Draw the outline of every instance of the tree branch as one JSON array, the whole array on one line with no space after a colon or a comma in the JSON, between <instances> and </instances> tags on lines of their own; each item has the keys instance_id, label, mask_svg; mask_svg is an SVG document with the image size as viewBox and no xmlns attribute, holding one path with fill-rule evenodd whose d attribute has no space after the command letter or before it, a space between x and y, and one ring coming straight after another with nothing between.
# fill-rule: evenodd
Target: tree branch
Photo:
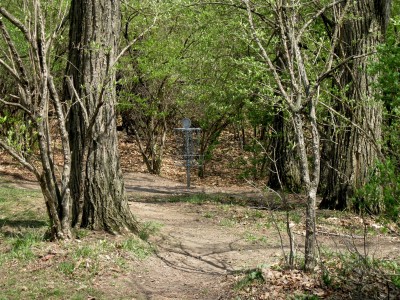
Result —
<instances>
[{"instance_id":1,"label":"tree branch","mask_svg":"<svg viewBox=\"0 0 400 300\"><path fill-rule=\"evenodd\" d=\"M21 59L20 55L19 55L14 43L11 38L1 19L0 20L0 29L4 38L5 41L13 57L13 61L15 61L17 65L19 73L21 74L22 79L19 79L19 83L20 82L25 86L29 85L29 82L26 74L27 74ZM11 66L7 71L11 72ZM3 66L6 62L2 62Z\"/></svg>"},{"instance_id":2,"label":"tree branch","mask_svg":"<svg viewBox=\"0 0 400 300\"><path fill-rule=\"evenodd\" d=\"M33 116L31 111L19 103L5 101L4 99L0 98L0 102L1 102L6 105L11 106L17 107L18 108L22 110L28 114L28 115L32 117Z\"/></svg>"},{"instance_id":3,"label":"tree branch","mask_svg":"<svg viewBox=\"0 0 400 300\"><path fill-rule=\"evenodd\" d=\"M24 84L20 77L19 76L11 66L10 66L4 61L0 58L0 65L2 65L8 72L13 77L17 80L19 84L23 85Z\"/></svg>"},{"instance_id":4,"label":"tree branch","mask_svg":"<svg viewBox=\"0 0 400 300\"><path fill-rule=\"evenodd\" d=\"M318 85L325 79L333 72L349 62L349 61L354 60L368 56L377 53L375 52L371 52L369 53L358 55L353 55L348 57L342 61L334 67L324 73L318 77L316 81L316 85Z\"/></svg>"},{"instance_id":5,"label":"tree branch","mask_svg":"<svg viewBox=\"0 0 400 300\"><path fill-rule=\"evenodd\" d=\"M86 107L84 105L77 91L74 86L72 79L68 76L67 75L66 80L69 91L70 94L75 96L82 109L83 113L84 122L86 127L88 127L89 123L89 119Z\"/></svg>"},{"instance_id":6,"label":"tree branch","mask_svg":"<svg viewBox=\"0 0 400 300\"><path fill-rule=\"evenodd\" d=\"M114 61L113 66L115 65L115 64L125 53L131 47L148 32L153 28L157 20L157 16L155 16L153 20L153 23L140 34L134 39L128 43L128 44L118 55Z\"/></svg>"},{"instance_id":7,"label":"tree branch","mask_svg":"<svg viewBox=\"0 0 400 300\"><path fill-rule=\"evenodd\" d=\"M33 165L28 162L10 146L4 141L5 140L0 139L0 147L2 147L4 149L20 163L26 168L34 174L39 181L40 179L40 175L37 169Z\"/></svg>"},{"instance_id":8,"label":"tree branch","mask_svg":"<svg viewBox=\"0 0 400 300\"><path fill-rule=\"evenodd\" d=\"M345 116L339 112L334 109L330 106L321 101L319 101L320 104L325 107L330 111L336 115L343 119L350 124L359 130L360 130L361 133L363 133L364 137L370 141L371 141L380 158L380 159L385 160L385 158L382 153L379 146L377 141L366 132L362 127Z\"/></svg>"},{"instance_id":9,"label":"tree branch","mask_svg":"<svg viewBox=\"0 0 400 300\"><path fill-rule=\"evenodd\" d=\"M199 2L187 5L185 5L186 7L202 5L215 5L228 6L247 11L247 6L244 6L233 3L228 3L216 1L214 2ZM263 14L259 13L253 9L251 9L252 14L256 15L258 17L264 22L271 26L275 26L274 22L266 18Z\"/></svg>"},{"instance_id":10,"label":"tree branch","mask_svg":"<svg viewBox=\"0 0 400 300\"><path fill-rule=\"evenodd\" d=\"M325 12L328 9L341 3L347 1L345 0L340 0L335 2L334 2L326 6L325 6L321 9L305 23L302 27L298 32L298 34L296 38L296 42L299 42L303 34L309 25Z\"/></svg>"},{"instance_id":11,"label":"tree branch","mask_svg":"<svg viewBox=\"0 0 400 300\"><path fill-rule=\"evenodd\" d=\"M2 15L8 20L22 32L25 37L27 41L32 42L30 34L28 30L21 21L20 21L14 16L10 13L3 7L0 7L0 14Z\"/></svg>"},{"instance_id":12,"label":"tree branch","mask_svg":"<svg viewBox=\"0 0 400 300\"><path fill-rule=\"evenodd\" d=\"M275 80L282 95L292 111L294 112L299 111L300 108L295 106L290 100L290 98L285 89L277 71L264 47L261 42L257 34L252 16L252 11L249 2L249 0L242 0L245 4L247 8L248 19L252 35L259 48L261 52L261 55L264 60L267 64L269 68L272 72Z\"/></svg>"}]
</instances>

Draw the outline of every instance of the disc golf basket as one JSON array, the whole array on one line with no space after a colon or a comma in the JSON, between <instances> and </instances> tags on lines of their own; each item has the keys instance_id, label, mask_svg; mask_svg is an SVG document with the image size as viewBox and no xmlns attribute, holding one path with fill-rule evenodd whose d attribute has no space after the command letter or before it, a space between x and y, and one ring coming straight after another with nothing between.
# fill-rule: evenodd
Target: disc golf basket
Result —
<instances>
[{"instance_id":1,"label":"disc golf basket","mask_svg":"<svg viewBox=\"0 0 400 300\"><path fill-rule=\"evenodd\" d=\"M178 153L176 157L176 164L182 166L186 166L186 177L187 189L190 189L190 174L191 168L201 166L202 161L201 156L199 153L199 145L201 130L201 128L191 128L191 120L187 118L182 120L182 128L175 128L176 140L178 147Z\"/></svg>"}]
</instances>

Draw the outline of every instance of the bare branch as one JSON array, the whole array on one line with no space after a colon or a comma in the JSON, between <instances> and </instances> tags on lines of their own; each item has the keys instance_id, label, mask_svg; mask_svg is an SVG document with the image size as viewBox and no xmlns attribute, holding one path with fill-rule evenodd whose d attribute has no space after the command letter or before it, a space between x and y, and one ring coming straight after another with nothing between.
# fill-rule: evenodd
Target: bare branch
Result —
<instances>
[{"instance_id":1,"label":"bare branch","mask_svg":"<svg viewBox=\"0 0 400 300\"><path fill-rule=\"evenodd\" d=\"M60 6L59 13L59 18L61 21L56 27L53 31L46 43L46 47L47 49L51 47L50 46L51 43L57 35L67 22L69 19L69 15L68 11L69 9L68 5L67 5L64 12L62 12L62 8Z\"/></svg>"},{"instance_id":2,"label":"bare branch","mask_svg":"<svg viewBox=\"0 0 400 300\"><path fill-rule=\"evenodd\" d=\"M348 4L352 1L346 1L345 6L341 15L335 27L335 29L332 35L331 47L330 51L326 65L325 73L329 71L332 68L333 60L335 56L335 50L336 46L339 41L339 31L341 27L343 21L350 4Z\"/></svg>"},{"instance_id":3,"label":"bare branch","mask_svg":"<svg viewBox=\"0 0 400 300\"><path fill-rule=\"evenodd\" d=\"M286 91L280 78L276 68L272 62L269 56L261 42L256 31L252 15L252 11L249 2L249 0L242 0L245 4L247 8L247 11L249 23L253 37L259 48L261 52L262 57L265 61L272 72L274 78L283 97L293 112L296 112L300 110L300 107L296 107L293 102L290 101L290 98Z\"/></svg>"},{"instance_id":4,"label":"bare branch","mask_svg":"<svg viewBox=\"0 0 400 300\"><path fill-rule=\"evenodd\" d=\"M22 78L19 81L24 85L28 85L29 83L26 71L21 59L20 55L19 55L14 43L11 38L4 24L0 18L0 29L7 45L13 57L13 59L16 63L18 68L19 73L20 73Z\"/></svg>"},{"instance_id":5,"label":"bare branch","mask_svg":"<svg viewBox=\"0 0 400 300\"><path fill-rule=\"evenodd\" d=\"M153 20L153 23L140 34L134 39L128 43L128 45L119 53L114 62L114 64L125 54L127 50L131 47L139 40L148 32L153 28L157 20L157 16L155 16Z\"/></svg>"},{"instance_id":6,"label":"bare branch","mask_svg":"<svg viewBox=\"0 0 400 300\"><path fill-rule=\"evenodd\" d=\"M217 1L213 2L199 2L187 5L184 6L187 7L203 5L212 5L229 6L234 8L243 10L247 10L247 6L244 6L233 3L228 3ZM267 18L262 14L253 9L251 9L252 14L253 14L260 18L262 21L271 26L273 26L275 25L273 21L272 21Z\"/></svg>"},{"instance_id":7,"label":"bare branch","mask_svg":"<svg viewBox=\"0 0 400 300\"><path fill-rule=\"evenodd\" d=\"M375 148L375 149L382 160L385 160L385 158L380 150L379 144L378 143L373 136L372 138L371 135L364 129L359 125L348 118L339 112L334 109L330 106L321 101L319 101L320 104L325 107L331 112L338 116L359 130L364 136L367 139L371 142Z\"/></svg>"},{"instance_id":8,"label":"bare branch","mask_svg":"<svg viewBox=\"0 0 400 300\"><path fill-rule=\"evenodd\" d=\"M309 25L311 25L313 21L314 21L319 17L327 10L330 8L339 4L346 1L347 0L341 0L337 1L325 6L321 9L305 23L299 31L297 36L296 41L299 42L303 34Z\"/></svg>"},{"instance_id":9,"label":"bare branch","mask_svg":"<svg viewBox=\"0 0 400 300\"><path fill-rule=\"evenodd\" d=\"M11 66L10 66L4 61L0 58L0 65L2 65L8 72L13 77L22 85L23 85L23 82L19 76Z\"/></svg>"},{"instance_id":10,"label":"bare branch","mask_svg":"<svg viewBox=\"0 0 400 300\"><path fill-rule=\"evenodd\" d=\"M35 166L26 161L24 158L5 142L4 140L0 139L0 147L2 147L4 149L20 163L26 168L34 174L38 180L40 179L40 175L38 171Z\"/></svg>"},{"instance_id":11,"label":"bare branch","mask_svg":"<svg viewBox=\"0 0 400 300\"><path fill-rule=\"evenodd\" d=\"M58 121L58 125L61 135L62 146L64 162L64 166L62 176L62 195L66 194L62 201L70 201L69 196L69 181L71 169L71 155L68 132L66 127L66 123L65 116L63 110L52 76L49 76L48 83L49 90L51 95L53 99ZM68 207L68 204L64 204L63 207Z\"/></svg>"},{"instance_id":12,"label":"bare branch","mask_svg":"<svg viewBox=\"0 0 400 300\"><path fill-rule=\"evenodd\" d=\"M28 109L19 103L5 101L4 99L0 98L0 102L1 102L6 105L11 106L17 107L18 108L22 110L28 114L32 117L32 112Z\"/></svg>"},{"instance_id":13,"label":"bare branch","mask_svg":"<svg viewBox=\"0 0 400 300\"><path fill-rule=\"evenodd\" d=\"M325 79L333 72L349 62L349 61L358 59L371 55L375 54L377 52L371 52L369 53L368 53L360 55L353 55L348 57L339 63L335 66L319 76L316 81L316 85L318 85Z\"/></svg>"},{"instance_id":14,"label":"bare branch","mask_svg":"<svg viewBox=\"0 0 400 300\"><path fill-rule=\"evenodd\" d=\"M17 18L7 11L4 7L0 7L0 14L2 15L8 20L21 31L24 35L27 41L32 42L30 34L28 30L22 22L17 19Z\"/></svg>"},{"instance_id":15,"label":"bare branch","mask_svg":"<svg viewBox=\"0 0 400 300\"><path fill-rule=\"evenodd\" d=\"M67 76L66 79L67 84L69 91L70 94L75 96L76 97L76 101L80 104L81 108L82 108L85 126L88 127L89 125L89 118L87 110L82 101L77 91L74 86L73 81L71 78L72 77Z\"/></svg>"},{"instance_id":16,"label":"bare branch","mask_svg":"<svg viewBox=\"0 0 400 300\"><path fill-rule=\"evenodd\" d=\"M40 65L41 69L46 71L46 75L48 71L46 59L48 49L47 49L45 41L46 41L45 30L45 26L40 4L40 1L37 1L37 8L38 14L37 12L38 23L37 27L39 32L38 31L37 41L38 53Z\"/></svg>"}]
</instances>

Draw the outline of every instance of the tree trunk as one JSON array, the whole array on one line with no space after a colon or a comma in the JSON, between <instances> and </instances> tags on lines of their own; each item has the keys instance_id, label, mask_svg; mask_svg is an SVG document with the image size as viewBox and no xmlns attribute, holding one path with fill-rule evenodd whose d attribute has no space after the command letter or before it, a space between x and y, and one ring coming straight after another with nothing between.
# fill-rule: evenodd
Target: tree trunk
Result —
<instances>
[{"instance_id":1,"label":"tree trunk","mask_svg":"<svg viewBox=\"0 0 400 300\"><path fill-rule=\"evenodd\" d=\"M116 100L114 65L120 28L120 2L113 0L73 0L71 5L70 18L70 26L69 63L67 69L67 75L71 77L77 95L72 95L69 89L69 95L73 103L70 114L69 129L72 152L71 195L74 199L73 212L73 224L97 230L106 230L113 233L121 233L129 231L136 231L136 223L129 209L125 194L122 172L120 167L116 126L116 115L115 108Z\"/></svg>"},{"instance_id":2,"label":"tree trunk","mask_svg":"<svg viewBox=\"0 0 400 300\"><path fill-rule=\"evenodd\" d=\"M270 164L269 168L271 171L267 185L273 189L287 189L297 193L301 191L302 187L300 168L298 162L298 158L296 158L296 151L291 145L296 140L292 133L294 130L292 127L293 125L286 121L283 111L279 111L274 118L273 126L275 133L272 139L271 145L272 158L273 160Z\"/></svg>"},{"instance_id":3,"label":"tree trunk","mask_svg":"<svg viewBox=\"0 0 400 300\"><path fill-rule=\"evenodd\" d=\"M293 146L295 139L293 135L294 130L293 125L284 114L284 111L280 110L275 115L273 123L273 126L275 134L272 138L272 161L269 169L272 170L268 183L269 186L274 189L287 189L297 193L301 191L302 187L300 168L298 161L298 156L296 159L296 151ZM281 75L288 70L288 63L284 53L284 45L280 44L277 50L278 55L274 62L280 75ZM282 96L277 90L276 93L277 96Z\"/></svg>"},{"instance_id":4,"label":"tree trunk","mask_svg":"<svg viewBox=\"0 0 400 300\"><path fill-rule=\"evenodd\" d=\"M328 154L323 164L322 174L326 177L322 191L323 197L320 207L342 209L348 207L348 201L355 191L366 183L369 169L374 165L380 150L377 146L381 136L382 110L381 105L373 99L374 95L372 84L375 78L368 74L367 66L370 59L367 55L375 50L385 31L390 9L390 0L359 0L354 3L351 9L353 16L348 19L340 30L340 41L337 51L338 56L343 59L353 56L365 56L346 63L337 75L336 83L338 91L345 91L341 96L346 99L336 104L335 110L344 116L328 129L328 135L324 147L324 152Z\"/></svg>"}]
</instances>

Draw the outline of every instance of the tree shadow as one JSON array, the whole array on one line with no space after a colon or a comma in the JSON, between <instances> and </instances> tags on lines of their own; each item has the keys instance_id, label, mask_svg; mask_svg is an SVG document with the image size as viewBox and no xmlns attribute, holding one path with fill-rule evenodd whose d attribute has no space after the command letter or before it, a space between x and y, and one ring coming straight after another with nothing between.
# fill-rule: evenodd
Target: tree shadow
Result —
<instances>
[{"instance_id":1,"label":"tree shadow","mask_svg":"<svg viewBox=\"0 0 400 300\"><path fill-rule=\"evenodd\" d=\"M163 261L165 265L184 272L193 273L200 273L217 276L230 274L245 273L250 269L237 268L233 262L235 259L232 260L227 257L224 258L224 254L244 252L249 251L249 253L260 250L262 251L267 248L270 252L272 248L275 251L280 249L281 245L272 245L250 244L243 244L244 239L239 238L227 243L216 241L213 243L205 245L199 242L191 246L185 245L170 234L167 236L163 236L155 243L157 246L156 256Z\"/></svg>"},{"instance_id":2,"label":"tree shadow","mask_svg":"<svg viewBox=\"0 0 400 300\"><path fill-rule=\"evenodd\" d=\"M236 205L244 207L248 207L261 210L271 210L278 211L295 210L296 208L305 207L305 200L298 196L291 195L288 200L288 204L284 205L273 193L266 196L249 195L245 193L218 193L192 192L190 191L177 194L172 191L167 194L165 191L169 188L163 188L158 191L155 187L149 188L144 187L139 190L155 193L153 196L141 196L129 194L128 200L132 202L153 203L155 204L160 203L190 203L195 204L212 203L219 204Z\"/></svg>"},{"instance_id":3,"label":"tree shadow","mask_svg":"<svg viewBox=\"0 0 400 300\"><path fill-rule=\"evenodd\" d=\"M25 181L31 183L37 183L37 180L28 177L22 173L17 171L13 172L9 171L8 172L2 171L0 171L0 177L2 177L6 183L14 182L16 180Z\"/></svg>"},{"instance_id":4,"label":"tree shadow","mask_svg":"<svg viewBox=\"0 0 400 300\"><path fill-rule=\"evenodd\" d=\"M0 221L0 232L6 237L14 237L19 236L19 233L24 229L36 229L46 227L48 226L48 223L45 221L27 219L23 220L13 220L6 218L1 218Z\"/></svg>"}]
</instances>

